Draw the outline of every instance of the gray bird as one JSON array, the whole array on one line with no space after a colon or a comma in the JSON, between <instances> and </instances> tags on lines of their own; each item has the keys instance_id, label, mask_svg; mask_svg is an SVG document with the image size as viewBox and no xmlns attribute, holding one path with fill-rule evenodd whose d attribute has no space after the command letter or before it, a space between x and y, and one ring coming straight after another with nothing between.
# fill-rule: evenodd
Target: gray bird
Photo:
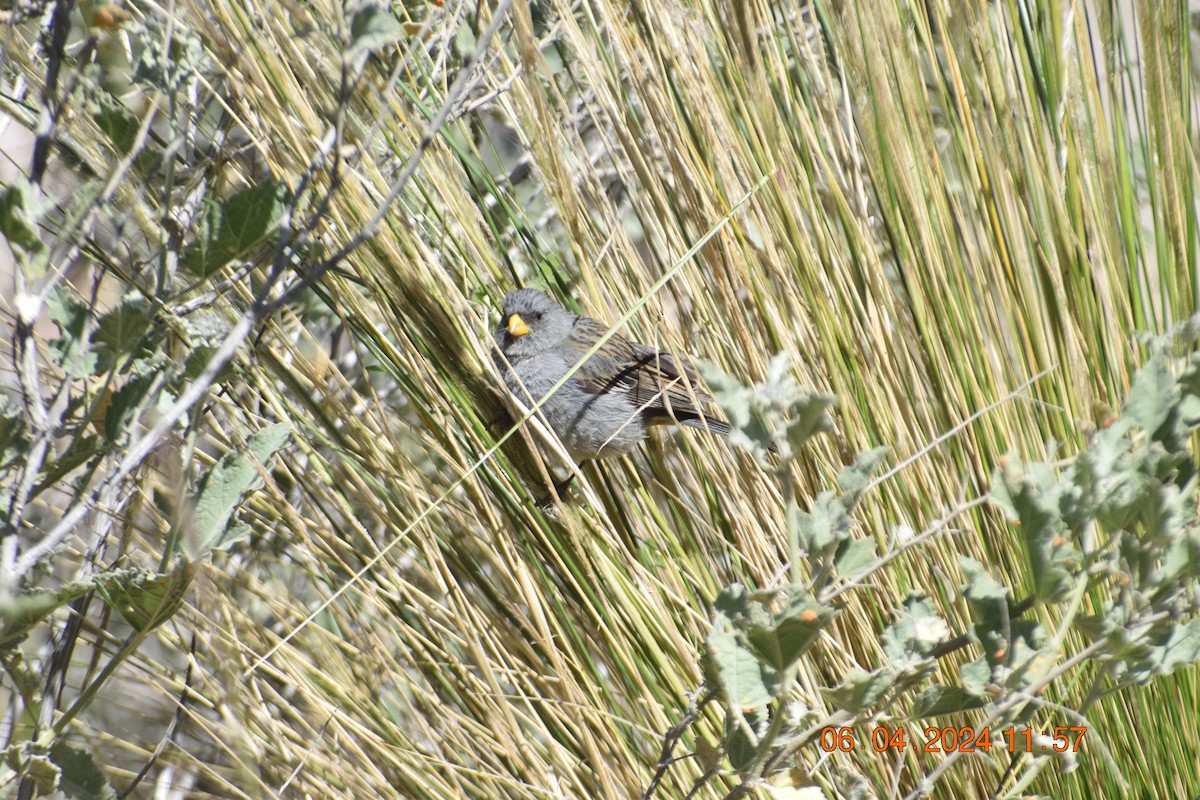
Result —
<instances>
[{"instance_id":1,"label":"gray bird","mask_svg":"<svg viewBox=\"0 0 1200 800\"><path fill-rule=\"evenodd\" d=\"M702 412L694 402L709 403L713 399L695 386L695 373L690 366L661 351L614 335L561 386L540 409L544 417L576 462L626 453L647 436L651 425L678 423L728 436L730 426ZM503 358L495 358L510 390L528 406L541 399L609 329L596 320L572 314L540 290L526 288L510 292L503 301L502 326L494 334Z\"/></svg>"}]
</instances>

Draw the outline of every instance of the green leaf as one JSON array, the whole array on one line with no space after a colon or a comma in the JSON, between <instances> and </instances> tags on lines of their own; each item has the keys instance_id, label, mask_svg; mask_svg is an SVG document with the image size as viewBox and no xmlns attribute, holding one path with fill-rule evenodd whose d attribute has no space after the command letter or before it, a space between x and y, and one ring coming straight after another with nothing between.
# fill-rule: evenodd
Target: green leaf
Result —
<instances>
[{"instance_id":1,"label":"green leaf","mask_svg":"<svg viewBox=\"0 0 1200 800\"><path fill-rule=\"evenodd\" d=\"M758 655L740 643L739 638L727 619L718 614L713 628L706 640L706 653L712 667L712 674L721 689L729 707L744 712L767 706L779 691L779 677L773 668L761 660Z\"/></svg>"},{"instance_id":2,"label":"green leaf","mask_svg":"<svg viewBox=\"0 0 1200 800\"><path fill-rule=\"evenodd\" d=\"M984 651L988 665L1005 664L1005 671L1013 675L1014 685L1019 685L1021 677L1030 665L1028 661L1035 656L1043 638L1042 627L1035 622L1018 618L1012 607L1010 591L992 579L983 566L972 559L962 556L960 563L968 580L962 591L970 606L975 623L973 632ZM985 682L992 681L989 674Z\"/></svg>"},{"instance_id":3,"label":"green leaf","mask_svg":"<svg viewBox=\"0 0 1200 800\"><path fill-rule=\"evenodd\" d=\"M0 603L0 652L11 649L21 642L32 628L57 609L86 593L91 587L90 581L71 582L58 591L35 591L17 596L6 602Z\"/></svg>"},{"instance_id":4,"label":"green leaf","mask_svg":"<svg viewBox=\"0 0 1200 800\"><path fill-rule=\"evenodd\" d=\"M1200 528L1193 523L1176 531L1164 553L1162 560L1163 582L1172 585L1178 584L1182 579L1200 577Z\"/></svg>"},{"instance_id":5,"label":"green leaf","mask_svg":"<svg viewBox=\"0 0 1200 800\"><path fill-rule=\"evenodd\" d=\"M742 584L734 583L725 587L718 595L714 603L714 610L717 616L727 619L734 628L744 628L749 622L755 609L755 605L750 594Z\"/></svg>"},{"instance_id":6,"label":"green leaf","mask_svg":"<svg viewBox=\"0 0 1200 800\"><path fill-rule=\"evenodd\" d=\"M1154 643L1151 656L1147 660L1155 675L1168 675L1182 666L1188 666L1200 660L1200 620L1194 619L1184 624L1173 624L1168 627L1166 635L1161 637Z\"/></svg>"},{"instance_id":7,"label":"green leaf","mask_svg":"<svg viewBox=\"0 0 1200 800\"><path fill-rule=\"evenodd\" d=\"M112 393L105 415L104 430L105 438L112 442L116 441L129 425L135 413L141 406L154 382L154 375L138 375L128 380L116 391Z\"/></svg>"},{"instance_id":8,"label":"green leaf","mask_svg":"<svg viewBox=\"0 0 1200 800\"><path fill-rule=\"evenodd\" d=\"M1137 624L1138 612L1118 603L1109 603L1104 616L1087 616L1080 621L1079 628L1083 633L1094 640L1103 635L1108 655L1117 661L1117 671L1137 674L1139 682L1147 680L1154 675L1154 648L1169 636L1170 623L1166 622L1147 628Z\"/></svg>"},{"instance_id":9,"label":"green leaf","mask_svg":"<svg viewBox=\"0 0 1200 800\"><path fill-rule=\"evenodd\" d=\"M193 529L198 545L190 556L194 560L209 555L219 545L227 546L232 543L224 534L232 514L241 504L244 496L261 485L261 470L266 469L272 456L287 442L291 429L287 423L278 423L258 432L248 439L246 452L229 452L200 481L193 519Z\"/></svg>"},{"instance_id":10,"label":"green leaf","mask_svg":"<svg viewBox=\"0 0 1200 800\"><path fill-rule=\"evenodd\" d=\"M1119 472L1110 476L1100 484L1096 510L1096 520L1104 531L1111 533L1132 527L1140 517L1153 492L1162 485L1144 472L1146 451L1143 447L1139 452L1124 461Z\"/></svg>"},{"instance_id":11,"label":"green leaf","mask_svg":"<svg viewBox=\"0 0 1200 800\"><path fill-rule=\"evenodd\" d=\"M48 488L56 487L59 483L77 468L94 458L103 454L104 450L101 436L84 436L75 441L74 446L69 448L57 458L48 462L34 491L35 496L39 495Z\"/></svg>"},{"instance_id":12,"label":"green leaf","mask_svg":"<svg viewBox=\"0 0 1200 800\"><path fill-rule=\"evenodd\" d=\"M997 467L992 470L989 499L1001 512L1008 522L1015 523L1019 521L1015 501L1010 495L1003 477L1005 469L1020 469L1020 462L1012 463L1015 459L1011 456L1004 456L1007 463L1005 467Z\"/></svg>"},{"instance_id":13,"label":"green leaf","mask_svg":"<svg viewBox=\"0 0 1200 800\"><path fill-rule=\"evenodd\" d=\"M1055 654L1041 650L1045 637L1043 628L1034 620L1017 619L1009 622L1007 626L993 627L987 631L975 630L988 658L994 669L1002 664L1005 677L1003 684L1006 688L1020 690L1029 688L1030 681L1041 674L1044 668L1048 668Z\"/></svg>"},{"instance_id":14,"label":"green leaf","mask_svg":"<svg viewBox=\"0 0 1200 800\"><path fill-rule=\"evenodd\" d=\"M798 452L808 440L821 433L827 432L833 428L833 421L828 411L836 402L836 396L825 394L813 394L803 396L791 402L789 410L792 418L785 428L785 437L794 452Z\"/></svg>"},{"instance_id":15,"label":"green leaf","mask_svg":"<svg viewBox=\"0 0 1200 800\"><path fill-rule=\"evenodd\" d=\"M1097 475L1094 469L1095 465L1084 453L1074 463L1064 474L1062 480L1063 490L1059 498L1060 513L1065 523L1077 539L1084 533L1095 519L1097 510Z\"/></svg>"},{"instance_id":16,"label":"green leaf","mask_svg":"<svg viewBox=\"0 0 1200 800\"><path fill-rule=\"evenodd\" d=\"M960 567L968 579L963 589L963 594L974 604L988 604L994 606L999 603L1006 603L1010 595L1009 590L992 578L986 567L976 560L966 556L960 556L959 561Z\"/></svg>"},{"instance_id":17,"label":"green leaf","mask_svg":"<svg viewBox=\"0 0 1200 800\"><path fill-rule=\"evenodd\" d=\"M58 791L61 774L61 770L42 749L37 747L28 740L11 746L0 752L3 756L3 763L18 775L31 780L38 796L49 796ZM12 776L4 775L5 779L10 781Z\"/></svg>"},{"instance_id":18,"label":"green leaf","mask_svg":"<svg viewBox=\"0 0 1200 800\"><path fill-rule=\"evenodd\" d=\"M249 188L223 201L209 203L200 220L196 241L185 250L181 260L182 267L192 274L202 278L208 277L234 260L248 253L267 239L277 228L290 201L290 192L280 182L270 180Z\"/></svg>"},{"instance_id":19,"label":"green leaf","mask_svg":"<svg viewBox=\"0 0 1200 800\"><path fill-rule=\"evenodd\" d=\"M1058 602L1065 598L1072 584L1074 576L1082 567L1082 557L1074 544L1073 533L1063 520L1060 510L1062 487L1048 468L1033 464L1025 471L1011 463L999 471L993 484L1004 487L1002 491L994 493L1006 509L1015 511L1021 535L1025 541L1037 598L1045 602Z\"/></svg>"},{"instance_id":20,"label":"green leaf","mask_svg":"<svg viewBox=\"0 0 1200 800\"><path fill-rule=\"evenodd\" d=\"M225 529L222 533L218 535L211 548L212 551L225 551L234 545L249 539L253 532L253 528L246 523L234 520Z\"/></svg>"},{"instance_id":21,"label":"green leaf","mask_svg":"<svg viewBox=\"0 0 1200 800\"><path fill-rule=\"evenodd\" d=\"M932 602L924 596L912 595L905 600L904 610L883 633L884 650L892 667L898 671L911 668L924 662L934 647L950 637L950 629L944 620L938 615Z\"/></svg>"},{"instance_id":22,"label":"green leaf","mask_svg":"<svg viewBox=\"0 0 1200 800\"><path fill-rule=\"evenodd\" d=\"M1155 355L1137 372L1122 411L1123 416L1129 418L1148 433L1154 434L1168 418L1178 398L1178 392L1175 381L1170 374L1161 355Z\"/></svg>"},{"instance_id":23,"label":"green leaf","mask_svg":"<svg viewBox=\"0 0 1200 800\"><path fill-rule=\"evenodd\" d=\"M696 366L717 403L721 406L732 429L730 441L761 458L772 448L777 448L785 458L793 456L808 438L832 428L832 421L826 410L836 401L833 396L811 394L800 387L790 373L787 353L779 353L771 360L766 382L749 388L714 365L699 361Z\"/></svg>"},{"instance_id":24,"label":"green leaf","mask_svg":"<svg viewBox=\"0 0 1200 800\"><path fill-rule=\"evenodd\" d=\"M93 114L93 119L102 132L108 137L117 151L123 155L127 155L132 149L137 140L137 135L140 128L140 120L125 108L115 103L108 103L100 110Z\"/></svg>"},{"instance_id":25,"label":"green leaf","mask_svg":"<svg viewBox=\"0 0 1200 800\"><path fill-rule=\"evenodd\" d=\"M142 345L153 318L153 311L148 301L139 295L134 295L125 299L115 308L101 316L92 339L99 361L97 368L101 371L112 369L127 358L136 355Z\"/></svg>"},{"instance_id":26,"label":"green leaf","mask_svg":"<svg viewBox=\"0 0 1200 800\"><path fill-rule=\"evenodd\" d=\"M1200 358L1194 355L1188 363L1177 383L1181 396L1177 411L1182 434L1188 434L1200 426Z\"/></svg>"},{"instance_id":27,"label":"green leaf","mask_svg":"<svg viewBox=\"0 0 1200 800\"><path fill-rule=\"evenodd\" d=\"M360 0L348 6L347 13L351 15L350 30L350 45L346 54L352 58L357 56L382 50L400 40L404 34L403 27L386 4L372 0Z\"/></svg>"},{"instance_id":28,"label":"green leaf","mask_svg":"<svg viewBox=\"0 0 1200 800\"><path fill-rule=\"evenodd\" d=\"M831 554L845 541L850 539L852 522L842 498L829 491L824 491L812 502L812 511L802 512L797 508L789 507L788 521L790 526L795 524L801 546L812 556Z\"/></svg>"},{"instance_id":29,"label":"green leaf","mask_svg":"<svg viewBox=\"0 0 1200 800\"><path fill-rule=\"evenodd\" d=\"M38 225L41 214L35 207L34 201L29 192L29 183L23 179L19 178L0 188L0 232L11 247L29 253L38 253L44 251L45 247L41 240Z\"/></svg>"},{"instance_id":30,"label":"green leaf","mask_svg":"<svg viewBox=\"0 0 1200 800\"><path fill-rule=\"evenodd\" d=\"M6 468L28 452L28 444L24 434L24 419L19 413L11 411L7 408L4 398L0 397L0 470Z\"/></svg>"},{"instance_id":31,"label":"green leaf","mask_svg":"<svg viewBox=\"0 0 1200 800\"><path fill-rule=\"evenodd\" d=\"M738 446L750 452L760 455L765 454L773 444L771 432L760 418L752 412L754 391L716 366L707 362L697 361L696 367L717 404L721 407L732 429L730 439Z\"/></svg>"},{"instance_id":32,"label":"green leaf","mask_svg":"<svg viewBox=\"0 0 1200 800\"><path fill-rule=\"evenodd\" d=\"M992 669L990 661L987 657L982 657L973 661L964 663L960 669L960 675L964 688L968 693L980 696L986 695L987 688L992 682Z\"/></svg>"},{"instance_id":33,"label":"green leaf","mask_svg":"<svg viewBox=\"0 0 1200 800\"><path fill-rule=\"evenodd\" d=\"M267 466L272 456L276 453L289 441L291 434L291 427L289 423L281 422L267 427L250 436L247 443L247 450L257 458L260 463Z\"/></svg>"},{"instance_id":34,"label":"green leaf","mask_svg":"<svg viewBox=\"0 0 1200 800\"><path fill-rule=\"evenodd\" d=\"M843 710L856 715L867 711L895 683L896 675L890 670L880 669L868 672L856 667L848 674L840 685L832 689L822 688L821 692L835 709Z\"/></svg>"},{"instance_id":35,"label":"green leaf","mask_svg":"<svg viewBox=\"0 0 1200 800\"><path fill-rule=\"evenodd\" d=\"M960 713L985 707L990 701L990 697L972 692L959 687L935 685L929 687L914 700L911 715L914 720Z\"/></svg>"},{"instance_id":36,"label":"green leaf","mask_svg":"<svg viewBox=\"0 0 1200 800\"><path fill-rule=\"evenodd\" d=\"M782 672L794 664L816 641L820 633L837 614L836 609L824 606L807 596L797 596L792 598L787 607L779 614L769 615L764 612L752 621L747 631L749 641L757 653L766 659L777 670Z\"/></svg>"},{"instance_id":37,"label":"green leaf","mask_svg":"<svg viewBox=\"0 0 1200 800\"><path fill-rule=\"evenodd\" d=\"M727 709L723 741L725 752L733 769L739 772L750 767L758 754L762 734L770 720L766 708L755 708L744 712L736 708Z\"/></svg>"},{"instance_id":38,"label":"green leaf","mask_svg":"<svg viewBox=\"0 0 1200 800\"><path fill-rule=\"evenodd\" d=\"M59 786L67 796L81 800L116 800L117 796L100 767L96 763L91 752L58 739L50 748L50 759L62 770Z\"/></svg>"},{"instance_id":39,"label":"green leaf","mask_svg":"<svg viewBox=\"0 0 1200 800\"><path fill-rule=\"evenodd\" d=\"M885 446L861 452L857 454L853 465L844 468L839 472L838 481L843 490L843 494L849 503L856 504L877 469L887 456L890 451Z\"/></svg>"},{"instance_id":40,"label":"green leaf","mask_svg":"<svg viewBox=\"0 0 1200 800\"><path fill-rule=\"evenodd\" d=\"M77 299L71 291L61 286L56 286L47 297L46 304L50 318L58 326L61 336L49 342L49 349L56 362L73 377L79 378L95 374L98 361L96 354L90 351L90 343L86 330L90 314L88 307Z\"/></svg>"},{"instance_id":41,"label":"green leaf","mask_svg":"<svg viewBox=\"0 0 1200 800\"><path fill-rule=\"evenodd\" d=\"M193 568L186 564L169 573L149 573L136 569L115 571L95 576L96 590L110 607L119 612L134 629L144 633L161 624L172 616L179 608L193 575Z\"/></svg>"},{"instance_id":42,"label":"green leaf","mask_svg":"<svg viewBox=\"0 0 1200 800\"><path fill-rule=\"evenodd\" d=\"M877 560L877 547L875 541L869 537L845 541L838 547L835 557L835 566L838 574L843 578L852 579L859 577Z\"/></svg>"},{"instance_id":43,"label":"green leaf","mask_svg":"<svg viewBox=\"0 0 1200 800\"><path fill-rule=\"evenodd\" d=\"M812 503L810 512L802 512L795 502L790 502L786 512L790 532L811 559L821 559L823 564L828 565L828 559L834 559L834 567L844 576L856 575L874 560L875 543L868 539L852 540L852 519L849 512L855 507L871 476L888 452L884 447L859 453L853 465L842 470L838 479L846 493L840 496L830 491L821 492Z\"/></svg>"}]
</instances>

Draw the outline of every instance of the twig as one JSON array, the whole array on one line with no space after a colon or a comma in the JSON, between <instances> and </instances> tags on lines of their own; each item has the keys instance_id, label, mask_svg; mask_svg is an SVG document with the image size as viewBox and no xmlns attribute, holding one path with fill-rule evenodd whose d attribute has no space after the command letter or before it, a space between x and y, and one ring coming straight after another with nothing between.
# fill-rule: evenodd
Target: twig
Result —
<instances>
[{"instance_id":1,"label":"twig","mask_svg":"<svg viewBox=\"0 0 1200 800\"><path fill-rule=\"evenodd\" d=\"M640 800L650 800L669 767L674 764L673 751L684 733L697 719L701 710L714 699L717 693L717 688L709 688L698 700L694 699L689 705L681 720L664 734L663 743L657 763L655 773L642 795Z\"/></svg>"},{"instance_id":2,"label":"twig","mask_svg":"<svg viewBox=\"0 0 1200 800\"><path fill-rule=\"evenodd\" d=\"M44 50L47 62L46 79L41 95L38 128L33 149L30 182L35 185L40 184L48 164L51 145L61 107L58 102L57 92L58 78L64 57L67 39L71 28L70 16L74 6L73 0L56 0L46 35Z\"/></svg>"}]
</instances>

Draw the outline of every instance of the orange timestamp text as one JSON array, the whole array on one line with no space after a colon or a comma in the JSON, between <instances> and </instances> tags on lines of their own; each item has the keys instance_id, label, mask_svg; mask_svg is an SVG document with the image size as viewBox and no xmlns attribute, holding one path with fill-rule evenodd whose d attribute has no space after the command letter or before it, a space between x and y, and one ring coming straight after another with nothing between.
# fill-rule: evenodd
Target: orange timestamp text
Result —
<instances>
[{"instance_id":1,"label":"orange timestamp text","mask_svg":"<svg viewBox=\"0 0 1200 800\"><path fill-rule=\"evenodd\" d=\"M821 749L827 752L850 752L868 744L874 751L903 750L911 747L921 753L990 752L994 746L1011 753L1026 753L1075 752L1079 751L1087 726L1063 726L1052 728L1053 732L1039 733L1030 728L1012 726L1001 729L962 727L926 727L922 737L912 740L904 728L891 729L879 726L870 730L869 741L860 742L858 731L849 727L826 727L821 732L819 740Z\"/></svg>"}]
</instances>

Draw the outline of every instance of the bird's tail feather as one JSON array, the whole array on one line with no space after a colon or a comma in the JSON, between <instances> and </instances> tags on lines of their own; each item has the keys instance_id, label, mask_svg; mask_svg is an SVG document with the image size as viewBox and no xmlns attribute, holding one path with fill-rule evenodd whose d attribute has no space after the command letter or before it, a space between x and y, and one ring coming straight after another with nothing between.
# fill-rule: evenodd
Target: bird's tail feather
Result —
<instances>
[{"instance_id":1,"label":"bird's tail feather","mask_svg":"<svg viewBox=\"0 0 1200 800\"><path fill-rule=\"evenodd\" d=\"M680 424L703 430L707 429L712 432L727 437L731 432L731 427L729 424L711 417L703 417L697 414L693 414L686 418L681 418L677 420ZM778 447L772 442L766 449L772 453L778 453Z\"/></svg>"},{"instance_id":2,"label":"bird's tail feather","mask_svg":"<svg viewBox=\"0 0 1200 800\"><path fill-rule=\"evenodd\" d=\"M728 436L731 432L731 428L728 424L713 417L703 417L699 415L693 415L686 418L682 418L678 419L678 423L702 430L707 430L722 436Z\"/></svg>"}]
</instances>

